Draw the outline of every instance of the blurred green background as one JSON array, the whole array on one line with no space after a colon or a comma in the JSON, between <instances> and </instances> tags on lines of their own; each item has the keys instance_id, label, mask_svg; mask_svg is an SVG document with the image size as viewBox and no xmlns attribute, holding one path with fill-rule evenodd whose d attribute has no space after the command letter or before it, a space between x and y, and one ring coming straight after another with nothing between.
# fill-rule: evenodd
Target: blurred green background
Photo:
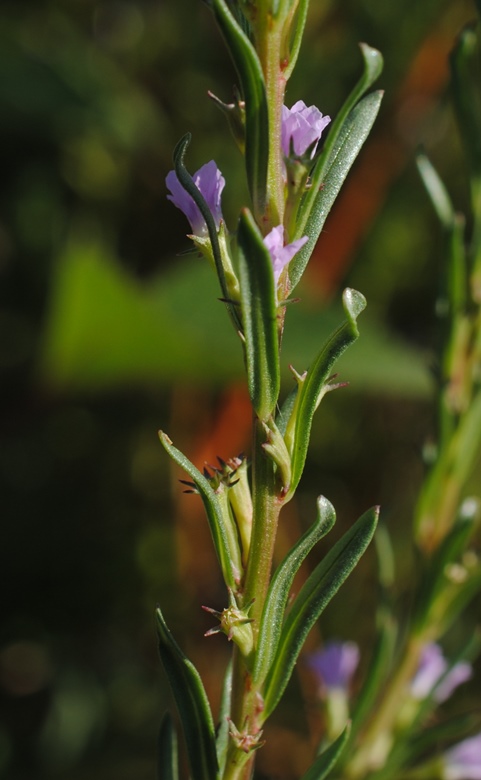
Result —
<instances>
[{"instance_id":1,"label":"blurred green background","mask_svg":"<svg viewBox=\"0 0 481 780\"><path fill-rule=\"evenodd\" d=\"M0 776L13 780L146 780L155 776L155 737L170 695L157 657L153 610L159 601L178 640L203 672L215 708L227 649L221 638L202 639L209 622L199 604L222 607L224 598L198 498L184 495L155 435L161 427L198 465L236 454L248 445L249 417L242 382L242 360L210 270L188 248L186 219L166 200L164 183L175 142L188 130L194 134L187 163L192 171L214 157L227 179L223 211L231 230L246 194L241 161L222 117L206 95L208 88L228 103L236 77L207 6L198 0L11 0L0 9L0 254L1 490L2 502L0 670ZM317 416L309 464L296 505L288 509L280 532L279 555L312 517L315 496L322 491L337 506L339 533L369 505L379 502L399 553L397 595L401 611L408 608L413 563L409 540L412 507L422 475L421 449L434 430L431 371L436 349L435 299L440 272L441 234L414 167L415 149L422 144L448 184L457 208L466 210L468 199L464 162L450 102L447 56L461 27L476 16L469 0L313 0L303 53L288 90L289 105L301 98L334 117L360 71L359 40L381 49L387 63L379 86L387 91L381 116L329 219L299 293L302 302L289 310L284 361L303 371L339 317L340 292L347 283L363 291L370 307L360 322L362 338L341 364L341 378L351 385L329 396ZM317 717L316 703L302 700L302 679L277 715L259 765L259 777L295 778L306 764ZM375 559L371 552L324 618L323 634L360 641L367 656L372 639ZM461 691L453 706L472 703Z\"/></svg>"}]
</instances>

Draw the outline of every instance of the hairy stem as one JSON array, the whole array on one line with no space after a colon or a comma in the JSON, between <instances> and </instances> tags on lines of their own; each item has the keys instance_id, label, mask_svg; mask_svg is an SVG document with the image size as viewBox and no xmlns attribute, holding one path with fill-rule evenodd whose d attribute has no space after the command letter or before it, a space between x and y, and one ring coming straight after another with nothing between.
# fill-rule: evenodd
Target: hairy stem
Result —
<instances>
[{"instance_id":1,"label":"hairy stem","mask_svg":"<svg viewBox=\"0 0 481 780\"><path fill-rule=\"evenodd\" d=\"M286 84L284 73L285 65L282 60L283 25L274 22L268 11L261 15L257 29L256 42L256 47L264 74L267 98L269 126L269 146L267 184L267 208L266 213L262 218L261 230L265 233L269 232L271 228L283 223L285 203L283 173L283 164L281 144L282 110Z\"/></svg>"},{"instance_id":2,"label":"hairy stem","mask_svg":"<svg viewBox=\"0 0 481 780\"><path fill-rule=\"evenodd\" d=\"M254 441L252 467L253 521L250 549L244 588L243 604L254 601L249 613L253 619L254 645L256 645L261 615L270 581L273 555L279 513L281 504L276 495L274 462L266 455L263 445L266 439L265 430L260 420L255 417L253 437ZM249 659L244 658L236 648L234 655L231 713L232 723L245 739L244 747L255 747L257 739L260 739L260 722L263 708L262 691L253 686L251 676ZM231 738L223 780L248 780L252 775L255 752L247 753L235 738Z\"/></svg>"}]
</instances>

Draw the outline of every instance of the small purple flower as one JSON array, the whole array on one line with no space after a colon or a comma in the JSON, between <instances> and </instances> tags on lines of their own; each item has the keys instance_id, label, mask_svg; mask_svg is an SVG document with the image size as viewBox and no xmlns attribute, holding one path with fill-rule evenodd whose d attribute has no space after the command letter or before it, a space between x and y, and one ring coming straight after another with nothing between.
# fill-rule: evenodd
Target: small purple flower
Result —
<instances>
[{"instance_id":1,"label":"small purple flower","mask_svg":"<svg viewBox=\"0 0 481 780\"><path fill-rule=\"evenodd\" d=\"M448 663L444 657L441 648L435 643L430 643L424 647L417 672L411 683L411 695L416 699L421 700L427 697L435 687L433 696L434 700L439 703L446 701L457 687L472 676L472 666L465 661L454 665L438 686L437 684L448 668Z\"/></svg>"},{"instance_id":2,"label":"small purple flower","mask_svg":"<svg viewBox=\"0 0 481 780\"><path fill-rule=\"evenodd\" d=\"M284 268L308 240L308 236L305 236L289 244L284 246L284 227L280 225L271 230L263 239L265 245L270 252L273 267L275 284L277 285L281 274Z\"/></svg>"},{"instance_id":3,"label":"small purple flower","mask_svg":"<svg viewBox=\"0 0 481 780\"><path fill-rule=\"evenodd\" d=\"M443 776L444 780L481 780L481 734L463 741L446 752L443 757L444 761Z\"/></svg>"},{"instance_id":4,"label":"small purple flower","mask_svg":"<svg viewBox=\"0 0 481 780\"><path fill-rule=\"evenodd\" d=\"M314 106L307 107L304 102L299 100L289 109L284 105L282 109L282 122L281 143L284 156L289 158L291 149L291 139L293 145L294 153L299 157L303 156L310 147L312 147L310 155L311 160L317 149L317 145L323 130L331 121L330 116L325 116Z\"/></svg>"},{"instance_id":5,"label":"small purple flower","mask_svg":"<svg viewBox=\"0 0 481 780\"><path fill-rule=\"evenodd\" d=\"M192 177L195 184L203 196L211 212L218 230L223 218L221 208L221 194L225 185L225 180L215 162L211 160L200 168ZM171 194L167 196L185 215L190 223L193 235L204 238L208 233L206 223L192 197L183 189L174 170L170 171L166 178L166 184Z\"/></svg>"},{"instance_id":6,"label":"small purple flower","mask_svg":"<svg viewBox=\"0 0 481 780\"><path fill-rule=\"evenodd\" d=\"M353 642L330 641L321 649L310 654L306 658L307 663L318 679L320 686L320 694L324 697L333 689L347 692L350 684L359 662L359 647Z\"/></svg>"}]
</instances>

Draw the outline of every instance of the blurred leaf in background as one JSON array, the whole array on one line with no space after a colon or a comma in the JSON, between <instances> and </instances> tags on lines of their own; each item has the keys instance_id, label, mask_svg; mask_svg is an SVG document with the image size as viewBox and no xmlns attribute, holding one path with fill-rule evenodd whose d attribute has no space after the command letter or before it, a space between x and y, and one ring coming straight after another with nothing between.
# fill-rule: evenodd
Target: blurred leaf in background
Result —
<instances>
[{"instance_id":1,"label":"blurred leaf in background","mask_svg":"<svg viewBox=\"0 0 481 780\"><path fill-rule=\"evenodd\" d=\"M194 133L188 163L192 171L214 157L227 179L223 212L231 229L246 198L241 159L219 113L206 96L208 89L230 102L235 75L207 6L195 0L44 0L3 3L0 12L0 147L3 165L0 198L0 483L3 506L0 570L5 598L0 635L0 775L11 780L110 780L153 778L156 735L168 696L157 659L152 607L162 601L169 624L206 678L215 707L220 691L216 664L223 662L222 645L200 641L205 628L197 600L200 592L223 598L210 571L210 544L194 497L182 497L157 442L156 429L165 427L199 465L218 454L226 458L241 450L249 425L238 384L244 368L211 272L196 255L177 256L187 247L185 219L166 201L164 181L176 140L188 130ZM369 504L381 502L399 548L422 472L420 450L431 428L430 369L438 264L435 219L415 173L412 152L422 141L461 210L466 199L457 135L446 96L448 51L460 26L475 15L470 0L386 3L382 0L325 0L312 4L305 45L287 97L292 104L300 97L334 116L361 68L357 42L363 39L385 53L387 105L324 230L297 304L289 308L284 361L302 371L338 318L339 289L348 283L362 290L369 302L360 340L340 368L350 387L333 394L316 424L316 435L298 506L280 532L294 535L308 520L299 519L321 489L336 505L342 527ZM271 732L260 771L290 778L308 747L287 702ZM326 627L341 636L349 627L361 645L371 626L358 620L360 592L369 602L375 586L363 565L358 580L326 616ZM401 569L400 601L408 590Z\"/></svg>"}]
</instances>

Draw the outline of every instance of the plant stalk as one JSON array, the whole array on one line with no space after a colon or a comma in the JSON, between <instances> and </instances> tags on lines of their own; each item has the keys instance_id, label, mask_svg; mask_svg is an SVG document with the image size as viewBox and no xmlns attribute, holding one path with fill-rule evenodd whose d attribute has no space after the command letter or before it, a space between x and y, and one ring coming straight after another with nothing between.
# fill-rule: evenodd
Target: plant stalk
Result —
<instances>
[{"instance_id":1,"label":"plant stalk","mask_svg":"<svg viewBox=\"0 0 481 780\"><path fill-rule=\"evenodd\" d=\"M252 488L253 502L253 520L251 541L245 581L243 601L245 605L254 600L249 614L253 619L254 647L256 646L261 616L270 581L277 526L281 503L276 495L274 462L266 455L263 445L267 439L261 420L254 418L253 430ZM263 708L262 691L253 686L250 668L252 659L244 659L236 647L233 662L233 682L231 708L232 721L237 730L247 738L256 739L260 732L260 722ZM247 754L231 739L223 780L249 780L253 770L255 751Z\"/></svg>"}]
</instances>

